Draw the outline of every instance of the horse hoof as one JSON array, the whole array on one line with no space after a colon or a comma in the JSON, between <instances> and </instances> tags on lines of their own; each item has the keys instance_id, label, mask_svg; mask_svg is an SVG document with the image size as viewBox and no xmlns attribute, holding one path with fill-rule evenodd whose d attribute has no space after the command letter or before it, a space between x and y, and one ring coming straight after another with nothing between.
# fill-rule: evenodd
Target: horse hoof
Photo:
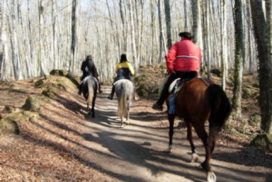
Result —
<instances>
[{"instance_id":1,"label":"horse hoof","mask_svg":"<svg viewBox=\"0 0 272 182\"><path fill-rule=\"evenodd\" d=\"M210 171L207 173L207 182L216 182L216 176L214 172Z\"/></svg>"},{"instance_id":2,"label":"horse hoof","mask_svg":"<svg viewBox=\"0 0 272 182\"><path fill-rule=\"evenodd\" d=\"M209 172L210 170L210 168L208 164L204 161L204 163L203 161L200 165L203 170Z\"/></svg>"},{"instance_id":3,"label":"horse hoof","mask_svg":"<svg viewBox=\"0 0 272 182\"><path fill-rule=\"evenodd\" d=\"M165 151L165 153L171 153L172 148L171 144Z\"/></svg>"},{"instance_id":4,"label":"horse hoof","mask_svg":"<svg viewBox=\"0 0 272 182\"><path fill-rule=\"evenodd\" d=\"M193 153L192 156L191 162L193 163L198 162L199 156L195 153Z\"/></svg>"}]
</instances>

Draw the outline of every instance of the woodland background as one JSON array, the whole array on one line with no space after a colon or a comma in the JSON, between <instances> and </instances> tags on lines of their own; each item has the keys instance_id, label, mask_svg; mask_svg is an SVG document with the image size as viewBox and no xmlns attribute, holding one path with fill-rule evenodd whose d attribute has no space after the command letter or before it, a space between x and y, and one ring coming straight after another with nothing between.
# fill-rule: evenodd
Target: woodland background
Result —
<instances>
[{"instance_id":1,"label":"woodland background","mask_svg":"<svg viewBox=\"0 0 272 182\"><path fill-rule=\"evenodd\" d=\"M232 101L234 112L237 116L241 116L241 106L242 78L244 73L256 74L259 70L260 103L262 118L262 129L267 133L272 133L272 84L271 37L272 33L271 29L272 9L270 0L212 0L208 1L194 0L190 1L184 0L80 0L0 0L0 80L19 80L48 75L51 70L56 69L68 70L72 74L80 74L79 70L81 62L88 54L92 53L102 81L111 80L114 75L114 68L119 59L120 53L127 53L129 59L138 71L141 65L152 65L164 63L164 56L172 43L179 40L178 35L179 31L190 31L194 33L196 43L203 49L203 69L208 76L213 67L219 69L221 73L223 89L230 78L233 85L233 96Z\"/></svg>"},{"instance_id":2,"label":"woodland background","mask_svg":"<svg viewBox=\"0 0 272 182\"><path fill-rule=\"evenodd\" d=\"M168 45L167 25L164 1L160 0L88 0L1 0L1 37L0 48L1 58L0 62L1 70L0 78L4 80L17 79L25 79L40 76L47 74L53 69L66 69L79 75L80 64L87 54L92 54L103 80L113 78L115 65L118 61L121 53L126 52L129 59L137 69L142 65L163 63ZM199 27L198 43L204 53L204 64L209 64L213 67L220 68L222 56L226 60L228 68L233 68L234 62L234 46L235 40L233 15L234 11L234 1L227 1L211 0L200 4L202 11L197 20ZM182 31L193 31L193 10L198 9L194 1L182 0L174 0L169 2L169 9L171 21L170 27L171 43L179 40L178 33ZM257 71L256 49L251 20L250 5L247 3L242 6L243 19L245 47L245 71L253 73Z\"/></svg>"}]
</instances>

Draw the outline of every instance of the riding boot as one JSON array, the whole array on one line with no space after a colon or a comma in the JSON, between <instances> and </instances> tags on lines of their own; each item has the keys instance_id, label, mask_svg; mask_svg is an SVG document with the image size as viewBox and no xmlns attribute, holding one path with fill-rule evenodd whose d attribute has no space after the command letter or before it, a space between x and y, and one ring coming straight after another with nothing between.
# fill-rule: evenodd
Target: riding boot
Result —
<instances>
[{"instance_id":1,"label":"riding boot","mask_svg":"<svg viewBox=\"0 0 272 182\"><path fill-rule=\"evenodd\" d=\"M98 87L99 93L103 93L102 89L101 88L101 84L99 82Z\"/></svg>"},{"instance_id":2,"label":"riding boot","mask_svg":"<svg viewBox=\"0 0 272 182\"><path fill-rule=\"evenodd\" d=\"M78 95L81 95L82 91L82 88L80 87L82 87L81 83L78 87Z\"/></svg>"},{"instance_id":3,"label":"riding boot","mask_svg":"<svg viewBox=\"0 0 272 182\"><path fill-rule=\"evenodd\" d=\"M101 88L101 84L98 78L99 77L94 77L97 79L98 87L98 91L99 93L103 93Z\"/></svg>"},{"instance_id":4,"label":"riding boot","mask_svg":"<svg viewBox=\"0 0 272 182\"><path fill-rule=\"evenodd\" d=\"M115 90L115 86L113 84L112 88L111 93L108 97L108 99L112 100L114 95Z\"/></svg>"},{"instance_id":5,"label":"riding boot","mask_svg":"<svg viewBox=\"0 0 272 182\"><path fill-rule=\"evenodd\" d=\"M169 87L173 80L174 81L177 77L176 73L171 73L168 77L164 85L160 94L160 96L157 102L153 104L152 108L156 110L161 111L163 110L163 104L166 99L168 96L169 95L168 90Z\"/></svg>"}]
</instances>

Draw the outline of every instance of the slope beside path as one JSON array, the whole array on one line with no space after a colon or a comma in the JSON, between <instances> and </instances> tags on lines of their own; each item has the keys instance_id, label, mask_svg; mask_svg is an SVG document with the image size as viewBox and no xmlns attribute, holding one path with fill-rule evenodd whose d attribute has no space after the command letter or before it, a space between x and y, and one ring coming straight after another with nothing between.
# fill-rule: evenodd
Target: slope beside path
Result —
<instances>
[{"instance_id":1,"label":"slope beside path","mask_svg":"<svg viewBox=\"0 0 272 182\"><path fill-rule=\"evenodd\" d=\"M49 97L42 96L42 88L34 87L35 82L29 81L12 82L12 85L0 84L0 102L1 115L5 117L4 109L7 105L19 109L24 103L27 96L34 95L41 98L41 108L38 114L27 119L15 118L20 130L20 135L1 135L0 146L0 181L135 181L168 182L179 181L206 181L205 173L200 168L198 163L190 163L190 148L186 136L186 129L179 126L178 121L176 124L173 150L171 154L164 153L168 143L168 124L164 113L154 112L150 107L152 101L144 100L134 101L131 110L131 120L130 125L120 129L120 122L116 117L117 104L116 99L112 101L107 99L110 87L103 86L103 94L99 94L96 103L96 119L86 116L86 107L84 99L78 95L76 87L71 85ZM272 179L272 155L254 147L247 147L244 139L238 142L229 136L222 133L215 149L212 165L219 181L268 181ZM201 143L195 135L197 148L203 161L204 153Z\"/></svg>"}]
</instances>

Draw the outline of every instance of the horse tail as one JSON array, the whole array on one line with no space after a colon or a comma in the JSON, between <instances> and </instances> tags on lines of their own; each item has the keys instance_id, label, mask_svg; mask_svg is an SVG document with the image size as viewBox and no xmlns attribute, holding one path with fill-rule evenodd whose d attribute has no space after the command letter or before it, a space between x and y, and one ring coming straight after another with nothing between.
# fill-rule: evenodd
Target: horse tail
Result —
<instances>
[{"instance_id":1,"label":"horse tail","mask_svg":"<svg viewBox=\"0 0 272 182\"><path fill-rule=\"evenodd\" d=\"M119 113L118 111L119 115L118 113L119 117L124 117L122 116L126 114L126 98L125 94L122 94L120 98L120 99L119 103L120 101L119 106Z\"/></svg>"},{"instance_id":2,"label":"horse tail","mask_svg":"<svg viewBox=\"0 0 272 182\"><path fill-rule=\"evenodd\" d=\"M88 83L88 92L87 103L90 104L93 102L94 94L94 89L92 85L93 84Z\"/></svg>"},{"instance_id":3,"label":"horse tail","mask_svg":"<svg viewBox=\"0 0 272 182\"><path fill-rule=\"evenodd\" d=\"M126 92L125 88L126 89L124 84L123 83L119 86L121 86L120 91L121 91L120 93L120 97L118 103L119 101L118 108L118 116L121 117L126 114Z\"/></svg>"},{"instance_id":4,"label":"horse tail","mask_svg":"<svg viewBox=\"0 0 272 182\"><path fill-rule=\"evenodd\" d=\"M231 105L229 100L222 88L219 85L213 84L207 88L207 95L208 101L211 111L211 113L209 119L210 128L213 129L217 130L215 131L220 131L224 125L229 116L231 112Z\"/></svg>"}]
</instances>

